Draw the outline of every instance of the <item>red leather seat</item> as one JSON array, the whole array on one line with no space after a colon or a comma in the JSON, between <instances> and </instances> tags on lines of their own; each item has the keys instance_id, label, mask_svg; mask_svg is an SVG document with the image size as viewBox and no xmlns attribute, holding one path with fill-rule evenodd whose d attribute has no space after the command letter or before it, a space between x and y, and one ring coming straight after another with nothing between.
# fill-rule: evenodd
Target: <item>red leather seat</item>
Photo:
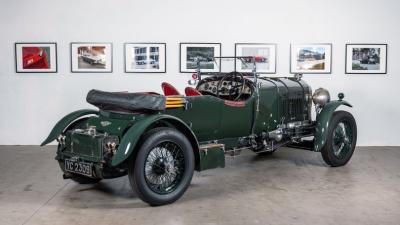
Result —
<instances>
[{"instance_id":1,"label":"red leather seat","mask_svg":"<svg viewBox=\"0 0 400 225\"><path fill-rule=\"evenodd\" d=\"M190 87L186 87L185 90L186 97L187 96L200 96L202 95L199 91L194 88Z\"/></svg>"},{"instance_id":2,"label":"red leather seat","mask_svg":"<svg viewBox=\"0 0 400 225\"><path fill-rule=\"evenodd\" d=\"M177 89L170 84L166 82L163 82L161 86L165 96L177 95L181 95L177 90Z\"/></svg>"}]
</instances>

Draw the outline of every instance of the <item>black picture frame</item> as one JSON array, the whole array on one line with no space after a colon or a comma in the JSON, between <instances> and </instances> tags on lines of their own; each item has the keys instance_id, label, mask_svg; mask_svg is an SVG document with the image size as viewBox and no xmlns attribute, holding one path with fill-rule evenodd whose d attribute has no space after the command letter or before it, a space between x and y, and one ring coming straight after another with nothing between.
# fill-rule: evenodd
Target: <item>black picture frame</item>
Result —
<instances>
[{"instance_id":1,"label":"black picture frame","mask_svg":"<svg viewBox=\"0 0 400 225\"><path fill-rule=\"evenodd\" d=\"M235 57L237 57L237 47L240 45L265 45L274 46L275 50L274 61L274 68L273 72L256 72L259 74L276 74L277 62L277 44L275 43L235 43L234 47ZM234 66L234 70L237 71L237 60L235 60Z\"/></svg>"},{"instance_id":2,"label":"black picture frame","mask_svg":"<svg viewBox=\"0 0 400 225\"><path fill-rule=\"evenodd\" d=\"M14 45L14 54L15 72L18 73L58 73L58 56L57 42L15 42ZM18 45L32 45L30 44L39 45L43 45L41 44L50 45L54 45L55 55L54 60L55 58L55 70L53 71L23 71L22 69L22 71L18 69L18 58L17 60L18 55L17 50L18 52Z\"/></svg>"},{"instance_id":3,"label":"black picture frame","mask_svg":"<svg viewBox=\"0 0 400 225\"><path fill-rule=\"evenodd\" d=\"M185 45L218 45L219 47L219 56L223 55L222 54L222 45L221 43L217 43L197 42L181 42L179 45L179 68L180 73L193 73L197 71L183 71L182 68L182 46ZM221 58L219 58L218 61L218 71L212 71L215 72L221 72Z\"/></svg>"},{"instance_id":4,"label":"black picture frame","mask_svg":"<svg viewBox=\"0 0 400 225\"><path fill-rule=\"evenodd\" d=\"M387 58L388 54L388 44L384 43L385 44L379 43L348 43L346 44L345 45L345 74L383 74L387 74L387 68L388 62ZM385 48L385 52L384 57L385 55L385 61L384 66L385 64L384 72L372 72L368 73L356 72L348 72L348 46L384 46ZM369 71L367 70L359 70L362 71Z\"/></svg>"},{"instance_id":5,"label":"black picture frame","mask_svg":"<svg viewBox=\"0 0 400 225\"><path fill-rule=\"evenodd\" d=\"M124 72L127 73L146 73L150 74L153 73L157 74L162 73L166 73L167 69L167 44L164 42L125 42L124 45ZM143 71L127 71L127 66L126 47L130 44L137 44L156 45L163 45L164 47L164 70L162 71L149 71L151 72Z\"/></svg>"},{"instance_id":6,"label":"black picture frame","mask_svg":"<svg viewBox=\"0 0 400 225\"><path fill-rule=\"evenodd\" d=\"M113 73L113 43L111 42L71 42L70 45L70 67L71 73ZM75 45L76 44L80 44L99 45L110 45L110 70L108 71L95 70L91 71L74 71L73 66L73 54L72 49L73 51L73 45Z\"/></svg>"},{"instance_id":7,"label":"black picture frame","mask_svg":"<svg viewBox=\"0 0 400 225\"><path fill-rule=\"evenodd\" d=\"M333 60L332 55L333 57L332 51L333 53L333 47L332 43L301 43L297 44L297 43L295 44L290 44L290 59L289 68L290 74L328 74L332 74L332 70ZM297 45L308 46L306 45L312 46L325 45L330 46L329 63L329 70L328 72L324 72L316 71L315 72L309 71L306 72L302 71L293 71L292 64L293 66L293 58L292 51L294 46L299 46Z\"/></svg>"}]
</instances>

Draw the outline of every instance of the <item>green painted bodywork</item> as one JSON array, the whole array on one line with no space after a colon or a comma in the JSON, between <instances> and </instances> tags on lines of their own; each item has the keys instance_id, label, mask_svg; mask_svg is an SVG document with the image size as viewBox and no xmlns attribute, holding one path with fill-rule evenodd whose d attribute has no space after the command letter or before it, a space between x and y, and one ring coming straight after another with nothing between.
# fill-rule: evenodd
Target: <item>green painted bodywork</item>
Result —
<instances>
[{"instance_id":1,"label":"green painted bodywork","mask_svg":"<svg viewBox=\"0 0 400 225\"><path fill-rule=\"evenodd\" d=\"M200 153L200 162L198 170L201 171L209 169L218 168L224 168L225 166L225 153L223 149L216 147L217 148L212 148L205 150L201 150Z\"/></svg>"},{"instance_id":2,"label":"green painted bodywork","mask_svg":"<svg viewBox=\"0 0 400 225\"><path fill-rule=\"evenodd\" d=\"M170 124L174 126L179 125L183 126L183 132L188 138L191 142L194 149L198 151L198 146L197 142L196 137L190 129L190 128L185 125L185 123L178 118L165 114L151 114L142 118L133 124L127 131L123 136L121 140L117 151L115 155L112 160L112 166L116 166L124 161L129 158L134 151L137 144L141 137L150 126L157 122L164 122Z\"/></svg>"},{"instance_id":3,"label":"green painted bodywork","mask_svg":"<svg viewBox=\"0 0 400 225\"><path fill-rule=\"evenodd\" d=\"M154 127L165 126L172 127L183 133L190 141L194 150L196 161L196 171L225 166L224 149L215 149L204 152L200 147L212 143L223 144L225 149L242 147L241 139L254 135L263 134L276 130L280 124L299 121L311 121L311 88L302 80L283 78L258 78L258 92L253 82L249 81L254 93L246 99L241 106L232 106L232 102L210 95L185 97L185 107L170 109L160 112L134 112L130 113L109 111L81 110L69 114L58 122L42 145L48 144L61 134L66 135L66 144L59 147L57 154L57 159L61 160L72 157L77 157L81 160L92 162L99 171L105 165L115 168L126 168L125 161L134 156L138 148L138 143L146 132ZM324 128L328 123L335 109L341 104L350 106L346 101L332 101L324 106L317 118L317 127L315 131L315 151L320 151L326 139L326 133ZM108 138L117 138L119 142L117 149L110 162L104 162L104 145ZM87 127L95 127L97 133L95 137L84 133ZM79 123L81 129L77 131L67 131L72 123ZM95 115L83 120L79 119L87 115Z\"/></svg>"},{"instance_id":4,"label":"green painted bodywork","mask_svg":"<svg viewBox=\"0 0 400 225\"><path fill-rule=\"evenodd\" d=\"M310 119L307 110L298 113L297 117L289 118L281 115L283 111L281 104L282 99L291 99L298 98L303 100L304 94L309 92L309 88L307 84L302 81L298 81L289 79L268 79L259 81L260 85L259 102L257 103L257 97L253 95L246 100L243 107L231 106L224 100L211 95L207 95L191 97L185 97L187 103L185 108L169 109L160 114L145 116L145 119L136 122L123 136L117 152L112 161L112 165L116 166L128 159L134 151L137 144L141 136L150 126L158 121L165 121L172 120L177 122L183 126L195 144L194 149L198 148L198 143L203 144L213 141L224 144L226 149L237 147L239 144L238 139L241 137L246 137L254 133L267 132L276 129L279 123L300 120ZM194 154L200 154L200 164L195 165L197 169L201 170L208 167L213 168L215 163L219 162L219 167L224 167L223 160L215 160L215 157L202 157L202 152ZM224 155L214 151L214 153L220 157L224 158ZM252 130L253 123L256 124Z\"/></svg>"},{"instance_id":5,"label":"green painted bodywork","mask_svg":"<svg viewBox=\"0 0 400 225\"><path fill-rule=\"evenodd\" d=\"M54 140L62 133L74 122L80 118L87 115L97 115L99 112L97 110L85 109L81 109L83 110L78 110L71 113L63 117L54 127L48 136L41 144L41 146L43 146L53 141Z\"/></svg>"},{"instance_id":6,"label":"green painted bodywork","mask_svg":"<svg viewBox=\"0 0 400 225\"><path fill-rule=\"evenodd\" d=\"M170 109L166 110L165 113L166 114L179 118L186 124L189 126L196 136L199 142L222 139L225 138L247 136L250 132L251 129L254 98L250 97L245 103L244 107L227 106L223 100L213 96L197 96L195 97L186 97L188 103L186 108Z\"/></svg>"},{"instance_id":7,"label":"green painted bodywork","mask_svg":"<svg viewBox=\"0 0 400 225\"><path fill-rule=\"evenodd\" d=\"M335 101L331 101L325 105L324 106L318 114L316 120L316 125L314 137L314 151L321 151L327 139L327 136L329 125L330 120L334 112L340 105L344 105L349 107L353 107L348 102L341 100L337 100Z\"/></svg>"},{"instance_id":8,"label":"green painted bodywork","mask_svg":"<svg viewBox=\"0 0 400 225\"><path fill-rule=\"evenodd\" d=\"M124 134L134 123L142 118L148 116L146 115L142 115L122 114L114 113L101 110L100 109L99 116L97 117L91 117L87 122L87 126L95 126L97 131L104 133L107 133L112 135L123 136Z\"/></svg>"},{"instance_id":9,"label":"green painted bodywork","mask_svg":"<svg viewBox=\"0 0 400 225\"><path fill-rule=\"evenodd\" d=\"M303 108L308 103L303 97L310 92L309 86L302 80L297 80L282 78L263 78L258 80L260 84L259 93L259 115L255 119L255 128L254 133L258 134L262 132L268 132L277 129L278 124L297 121L311 120L311 116L306 109L300 111L294 114L289 114L285 113L287 107L283 104L289 100L297 99L301 103Z\"/></svg>"}]
</instances>

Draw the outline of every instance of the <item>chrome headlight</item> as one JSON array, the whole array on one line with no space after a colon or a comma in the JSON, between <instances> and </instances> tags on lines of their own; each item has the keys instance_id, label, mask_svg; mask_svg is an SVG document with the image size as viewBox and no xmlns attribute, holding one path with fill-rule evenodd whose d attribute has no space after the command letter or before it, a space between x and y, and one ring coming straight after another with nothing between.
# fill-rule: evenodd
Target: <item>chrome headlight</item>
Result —
<instances>
[{"instance_id":1,"label":"chrome headlight","mask_svg":"<svg viewBox=\"0 0 400 225\"><path fill-rule=\"evenodd\" d=\"M312 97L314 104L319 106L323 106L330 101L330 96L329 91L323 88L318 88L314 93Z\"/></svg>"}]
</instances>

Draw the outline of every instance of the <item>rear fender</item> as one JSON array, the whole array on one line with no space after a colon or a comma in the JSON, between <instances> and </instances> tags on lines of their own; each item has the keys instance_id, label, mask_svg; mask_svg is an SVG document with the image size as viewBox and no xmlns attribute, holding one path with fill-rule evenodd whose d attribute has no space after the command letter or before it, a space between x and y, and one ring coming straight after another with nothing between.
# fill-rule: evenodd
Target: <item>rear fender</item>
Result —
<instances>
[{"instance_id":1,"label":"rear fender","mask_svg":"<svg viewBox=\"0 0 400 225\"><path fill-rule=\"evenodd\" d=\"M192 145L194 152L196 160L196 166L198 163L199 155L199 151L198 142L193 132L183 121L176 117L164 114L154 114L146 117L138 121L129 128L122 138L119 146L117 151L112 160L112 166L117 166L122 163L132 155L136 153L139 141L143 134L157 122L162 122L167 125L171 126L175 128L181 132L188 138Z\"/></svg>"},{"instance_id":2,"label":"rear fender","mask_svg":"<svg viewBox=\"0 0 400 225\"><path fill-rule=\"evenodd\" d=\"M99 113L98 111L89 109L84 109L76 111L75 111L65 116L59 121L57 123L52 130L48 136L41 144L41 146L48 144L54 140L69 127L72 123L76 121L82 117L88 115L98 115Z\"/></svg>"},{"instance_id":3,"label":"rear fender","mask_svg":"<svg viewBox=\"0 0 400 225\"><path fill-rule=\"evenodd\" d=\"M317 122L315 130L314 139L314 151L315 151L319 152L324 146L327 139L329 124L331 118L334 112L340 105L344 105L350 107L352 107L352 105L345 101L341 100L337 100L335 101L331 101L325 105L317 116L316 121Z\"/></svg>"}]
</instances>

